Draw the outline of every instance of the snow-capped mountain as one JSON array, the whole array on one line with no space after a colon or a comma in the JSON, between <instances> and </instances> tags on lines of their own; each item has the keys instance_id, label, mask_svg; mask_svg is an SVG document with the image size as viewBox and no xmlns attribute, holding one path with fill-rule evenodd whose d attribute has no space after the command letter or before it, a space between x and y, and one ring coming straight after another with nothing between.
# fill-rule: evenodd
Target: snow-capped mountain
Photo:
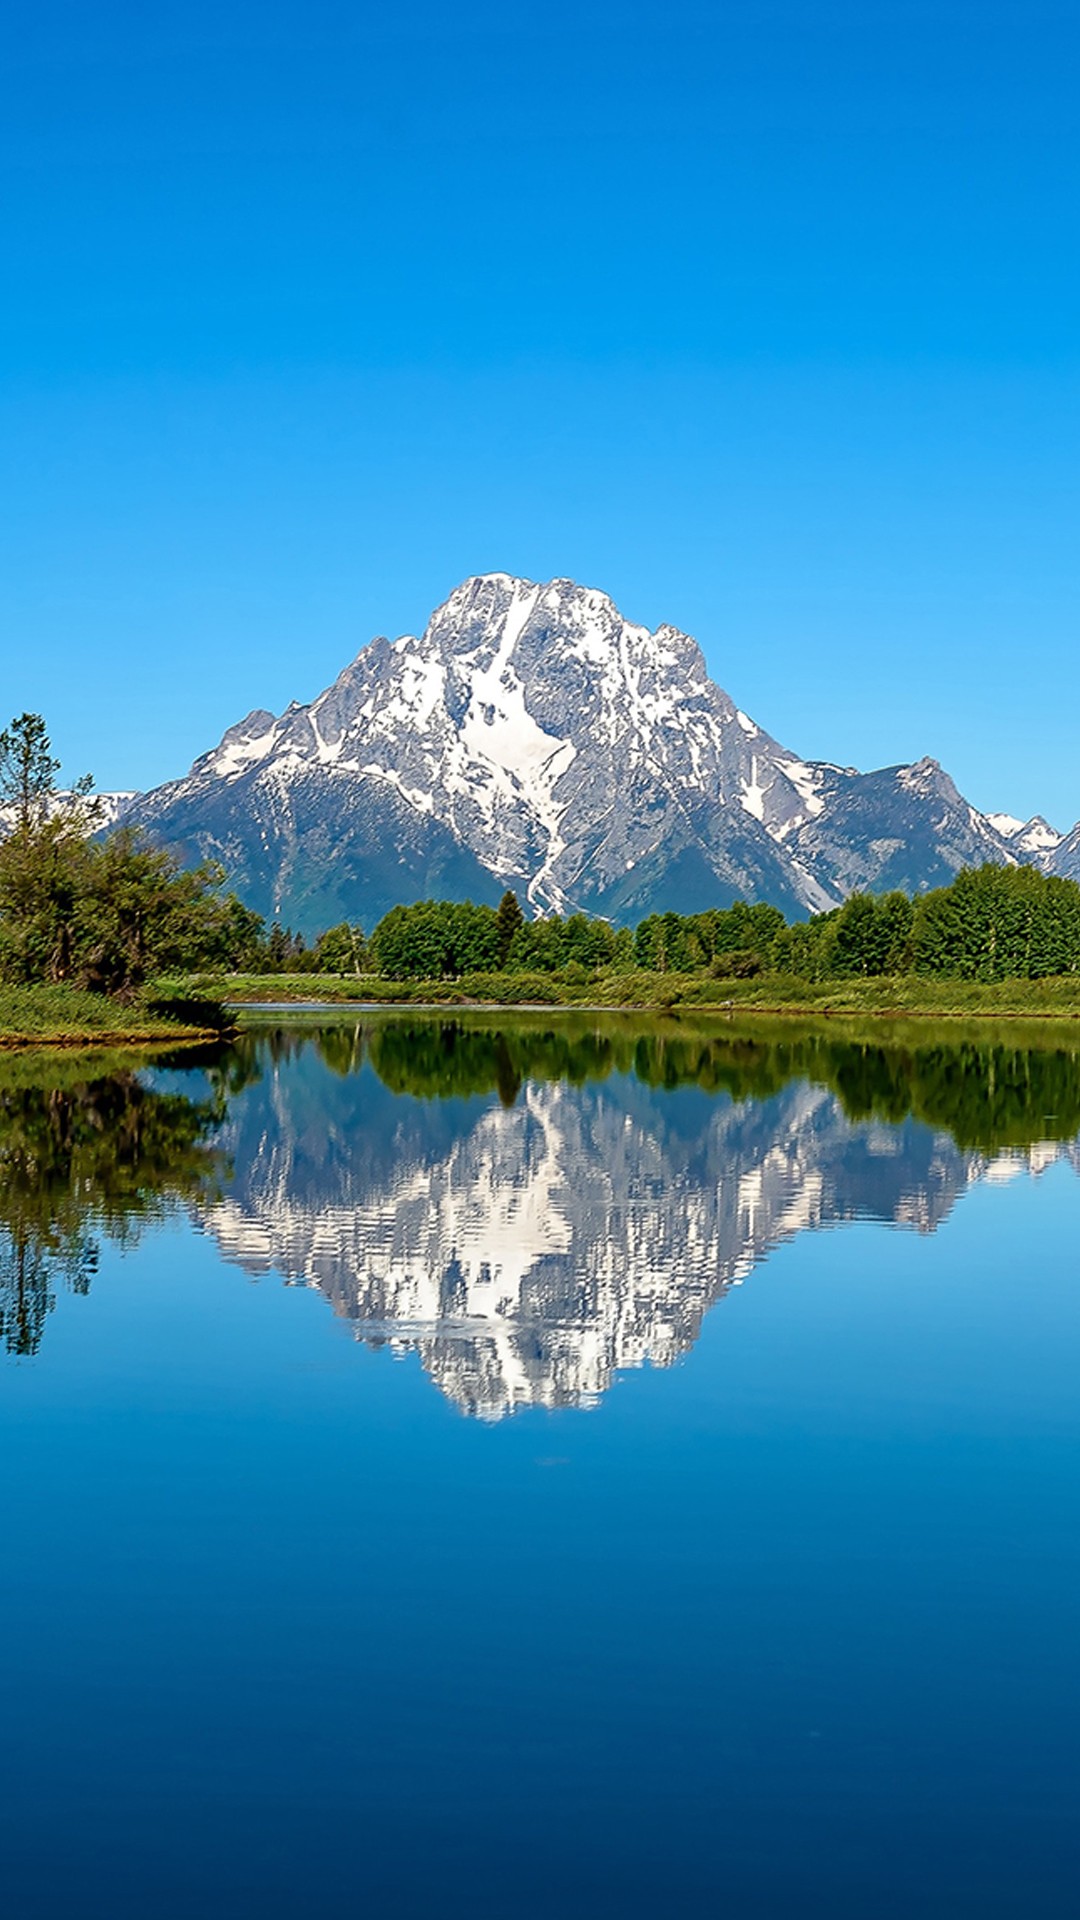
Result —
<instances>
[{"instance_id":1,"label":"snow-capped mountain","mask_svg":"<svg viewBox=\"0 0 1080 1920\"><path fill-rule=\"evenodd\" d=\"M1056 871L1057 856L1067 837L1049 825L1042 815L1035 815L1025 823L1003 812L986 816L994 830L999 833L1011 852L1021 861L1042 866L1047 871Z\"/></svg>"},{"instance_id":2,"label":"snow-capped mountain","mask_svg":"<svg viewBox=\"0 0 1080 1920\"><path fill-rule=\"evenodd\" d=\"M136 800L126 814L190 857L219 858L242 897L262 912L309 930L351 916L370 926L394 902L435 894L494 901L510 885L538 912L580 907L625 921L661 907L688 911L745 896L803 913L837 904L855 887L920 889L947 882L966 863L1049 857L1036 828L976 812L932 759L870 773L802 759L767 734L709 677L697 642L672 626L649 630L624 619L606 595L560 579L541 585L494 573L468 580L436 611L421 638L374 639L312 705L250 713L182 778Z\"/></svg>"}]
</instances>

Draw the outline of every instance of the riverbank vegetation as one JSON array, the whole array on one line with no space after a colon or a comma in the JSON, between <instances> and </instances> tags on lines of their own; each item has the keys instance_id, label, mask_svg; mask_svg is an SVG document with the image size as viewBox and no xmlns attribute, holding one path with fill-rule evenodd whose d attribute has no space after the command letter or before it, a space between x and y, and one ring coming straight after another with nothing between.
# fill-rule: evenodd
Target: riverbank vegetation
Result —
<instances>
[{"instance_id":1,"label":"riverbank vegetation","mask_svg":"<svg viewBox=\"0 0 1080 1920\"><path fill-rule=\"evenodd\" d=\"M1074 1014L1080 1011L1080 886L1031 869L988 866L961 872L952 884L913 901L902 895L854 894L842 907L790 925L776 907L742 903L693 915L653 914L631 931L581 914L526 922L511 892L497 909L465 903L427 901L394 908L376 927L368 943L356 928L349 935L363 959L350 974L315 981L297 972L246 975L226 984L233 999L250 1001L318 997L438 1004L473 1002L576 1006L732 1006L829 1012Z\"/></svg>"},{"instance_id":2,"label":"riverbank vegetation","mask_svg":"<svg viewBox=\"0 0 1080 1920\"><path fill-rule=\"evenodd\" d=\"M41 717L25 713L0 734L0 802L7 831L0 843L0 1040L114 1037L139 1040L221 1030L221 1006L186 992L156 990L154 978L164 971L231 970L258 962L262 949L262 921L222 888L222 874L209 866L184 871L177 860L128 829L99 836L99 810L87 779L63 796L56 791L57 767Z\"/></svg>"},{"instance_id":3,"label":"riverbank vegetation","mask_svg":"<svg viewBox=\"0 0 1080 1920\"><path fill-rule=\"evenodd\" d=\"M134 1001L123 1001L63 984L44 983L25 986L0 985L0 1049L22 1044L133 1043L203 1039L226 1031L233 1023L217 997L186 992L149 992Z\"/></svg>"}]
</instances>

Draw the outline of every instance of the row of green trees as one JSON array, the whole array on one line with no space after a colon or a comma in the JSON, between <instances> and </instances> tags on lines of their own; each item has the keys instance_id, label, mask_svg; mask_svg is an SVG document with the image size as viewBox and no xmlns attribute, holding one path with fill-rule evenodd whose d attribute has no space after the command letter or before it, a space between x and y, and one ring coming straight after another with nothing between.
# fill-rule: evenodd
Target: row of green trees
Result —
<instances>
[{"instance_id":1,"label":"row of green trees","mask_svg":"<svg viewBox=\"0 0 1080 1920\"><path fill-rule=\"evenodd\" d=\"M368 967L386 979L403 980L412 978L443 979L477 972L552 973L605 970L633 965L633 935L627 930L616 931L607 922L582 914L526 922L514 892L506 891L498 909L466 903L427 901L393 908L376 926L368 948Z\"/></svg>"},{"instance_id":2,"label":"row of green trees","mask_svg":"<svg viewBox=\"0 0 1080 1920\"><path fill-rule=\"evenodd\" d=\"M720 966L725 974L760 971L786 923L778 908L737 902L732 908L683 917L673 913L649 916L634 929L615 929L607 922L581 913L526 922L514 892L506 892L498 909L466 903L427 901L394 908L377 924L368 947L368 967L386 979L451 979L467 973L505 970L517 974L576 974L609 971L701 972Z\"/></svg>"},{"instance_id":3,"label":"row of green trees","mask_svg":"<svg viewBox=\"0 0 1080 1920\"><path fill-rule=\"evenodd\" d=\"M785 929L773 945L769 963L808 980L908 973L984 982L1062 976L1080 971L1080 887L1072 880L1041 874L1036 868L986 865L961 871L951 885L930 892L913 901L901 893L852 895L839 909Z\"/></svg>"},{"instance_id":4,"label":"row of green trees","mask_svg":"<svg viewBox=\"0 0 1080 1920\"><path fill-rule=\"evenodd\" d=\"M951 885L912 900L901 893L854 893L840 908L790 925L775 906L737 902L732 908L687 915L671 912L647 916L633 932L581 914L526 922L514 895L507 892L499 909L463 903L428 901L395 908L377 925L367 949L366 967L387 979L444 979L479 972L570 974L631 970L735 978L773 971L809 981L914 973L987 982L1066 975L1080 970L1080 886L1070 880L1041 874L1035 868L987 866L962 871Z\"/></svg>"}]
</instances>

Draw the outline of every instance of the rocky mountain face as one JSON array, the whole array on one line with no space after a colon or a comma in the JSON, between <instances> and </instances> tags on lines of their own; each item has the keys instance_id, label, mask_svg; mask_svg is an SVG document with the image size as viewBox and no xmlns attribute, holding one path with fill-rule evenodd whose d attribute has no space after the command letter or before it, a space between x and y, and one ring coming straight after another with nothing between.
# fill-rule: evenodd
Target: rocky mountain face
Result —
<instances>
[{"instance_id":1,"label":"rocky mountain face","mask_svg":"<svg viewBox=\"0 0 1080 1920\"><path fill-rule=\"evenodd\" d=\"M582 908L624 922L667 908L689 911L742 898L772 901L794 915L833 906L856 888L919 890L948 882L961 866L986 860L1053 862L1068 844L1041 823L978 814L933 760L867 773L802 759L762 731L708 675L698 644L672 626L651 632L624 619L606 595L560 579L541 585L495 573L465 581L435 613L421 638L374 639L312 705L249 714L183 777L135 799L125 813L188 858L216 857L249 905L309 932L349 916L370 927L391 904L430 895L495 902L508 885L537 912ZM1080 827L1069 855L1080 872Z\"/></svg>"},{"instance_id":2,"label":"rocky mountain face","mask_svg":"<svg viewBox=\"0 0 1080 1920\"><path fill-rule=\"evenodd\" d=\"M618 1074L600 1083L528 1082L514 1104L394 1099L368 1069L343 1077L320 1067L310 1051L300 1059L277 1061L268 1077L235 1100L220 1142L235 1170L224 1197L199 1217L223 1255L253 1277L271 1275L321 1292L359 1339L418 1357L438 1388L466 1415L493 1422L521 1408L595 1405L622 1368L672 1365L695 1344L706 1312L783 1244L801 1233L869 1217L925 1234L936 1230L972 1183L1010 1179L1066 1159L1080 1169L1076 1145L1050 1142L992 1157L959 1148L949 1135L918 1123L851 1122L829 1089L797 1079L763 1102L660 1091Z\"/></svg>"}]
</instances>

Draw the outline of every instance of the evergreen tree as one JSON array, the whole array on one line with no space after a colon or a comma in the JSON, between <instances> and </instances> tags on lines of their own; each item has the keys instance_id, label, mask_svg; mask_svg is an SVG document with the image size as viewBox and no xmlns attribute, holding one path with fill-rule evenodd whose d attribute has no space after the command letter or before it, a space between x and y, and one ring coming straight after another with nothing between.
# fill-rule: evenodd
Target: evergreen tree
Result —
<instances>
[{"instance_id":1,"label":"evergreen tree","mask_svg":"<svg viewBox=\"0 0 1080 1920\"><path fill-rule=\"evenodd\" d=\"M55 779L60 763L52 756L51 745L44 721L40 715L24 712L21 717L12 719L9 727L0 732L0 804L12 811L14 832L27 836L46 819L51 801L56 791Z\"/></svg>"},{"instance_id":2,"label":"evergreen tree","mask_svg":"<svg viewBox=\"0 0 1080 1920\"><path fill-rule=\"evenodd\" d=\"M502 897L496 916L498 935L498 964L500 968L505 967L515 935L524 922L524 917L515 893L511 890L507 890Z\"/></svg>"}]
</instances>

